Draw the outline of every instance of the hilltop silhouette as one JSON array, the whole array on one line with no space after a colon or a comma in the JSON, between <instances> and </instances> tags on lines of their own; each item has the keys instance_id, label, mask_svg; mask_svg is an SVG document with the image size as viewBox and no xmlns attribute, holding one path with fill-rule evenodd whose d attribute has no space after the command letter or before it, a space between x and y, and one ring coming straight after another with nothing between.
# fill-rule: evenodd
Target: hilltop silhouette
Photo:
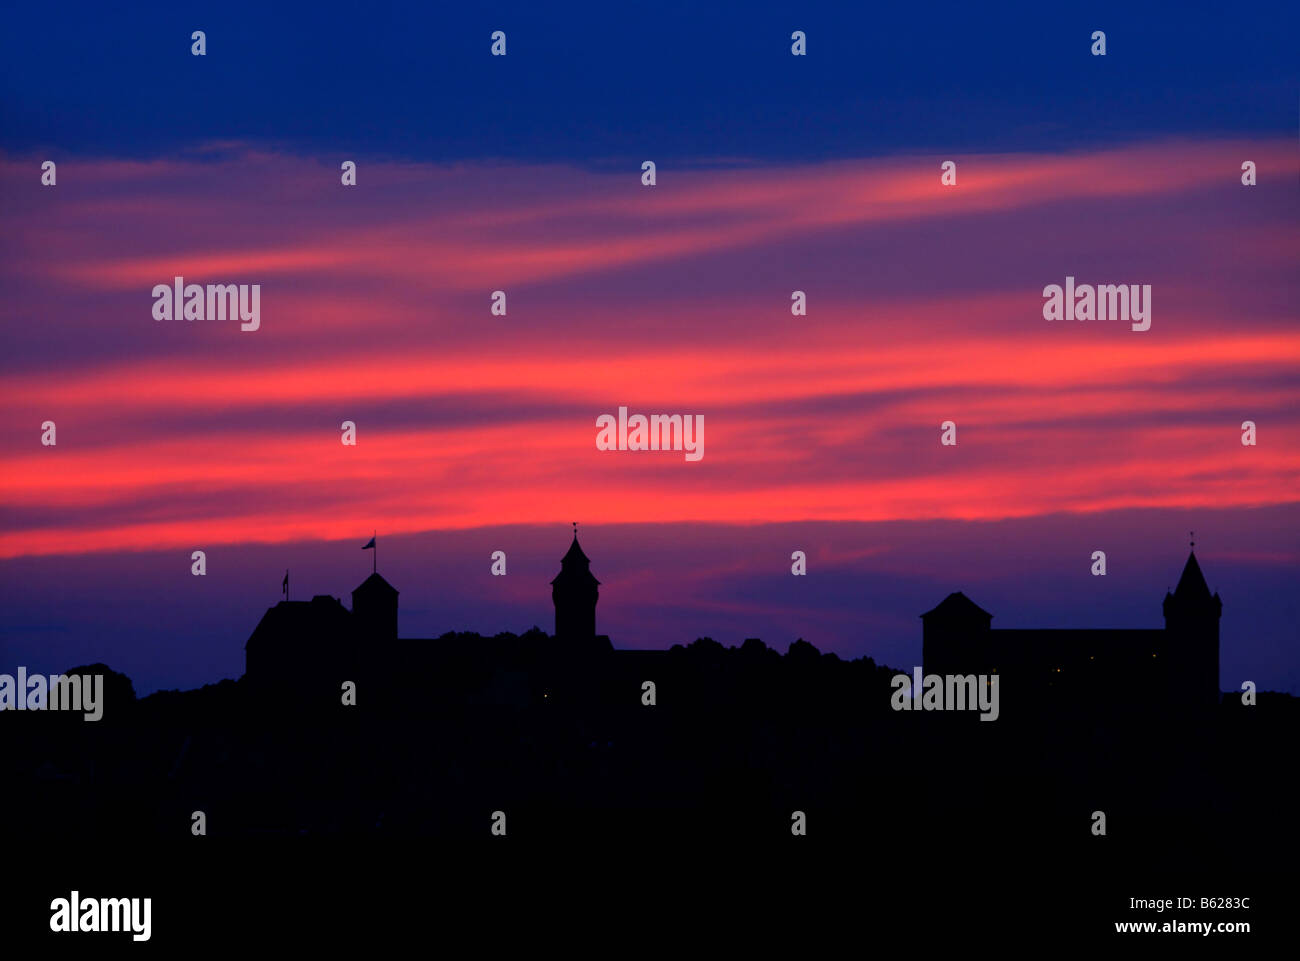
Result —
<instances>
[{"instance_id":1,"label":"hilltop silhouette","mask_svg":"<svg viewBox=\"0 0 1300 961\"><path fill-rule=\"evenodd\" d=\"M36 711L6 719L12 787L5 794L5 823L68 837L188 838L193 811L205 812L209 836L252 837L308 835L488 839L492 812L505 812L509 837L631 838L688 837L798 843L791 821L802 811L811 842L878 844L882 835L907 838L916 855L995 837L1002 853L1050 850L1083 871L1127 857L1231 857L1234 851L1291 842L1290 794L1278 769L1300 726L1295 698L1265 692L1254 707L1218 692L1219 597L1210 594L1194 554L1164 604L1165 628L1133 630L1003 631L966 595L955 592L922 616L924 672L999 674L1003 711L996 723L981 723L975 713L893 710L891 677L912 671L824 653L800 638L781 654L753 636L732 647L707 638L657 651L620 650L595 630L599 583L575 535L552 585L556 631L404 639L398 633L398 591L376 570L353 592L351 608L327 594L268 608L247 640L245 676L187 692L163 691L137 701L126 677L110 674L103 724L51 723ZM1091 834L1091 815L1106 812L1106 838Z\"/></svg>"}]
</instances>

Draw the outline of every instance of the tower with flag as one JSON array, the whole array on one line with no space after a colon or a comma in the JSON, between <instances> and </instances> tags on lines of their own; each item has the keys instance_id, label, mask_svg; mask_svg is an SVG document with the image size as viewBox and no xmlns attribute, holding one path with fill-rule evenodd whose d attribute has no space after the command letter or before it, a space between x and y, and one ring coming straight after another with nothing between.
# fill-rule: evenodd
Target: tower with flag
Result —
<instances>
[{"instance_id":1,"label":"tower with flag","mask_svg":"<svg viewBox=\"0 0 1300 961\"><path fill-rule=\"evenodd\" d=\"M352 592L352 614L356 629L362 636L376 640L389 641L396 640L398 633L398 591L377 572L377 532L361 549L372 551L372 574Z\"/></svg>"}]
</instances>

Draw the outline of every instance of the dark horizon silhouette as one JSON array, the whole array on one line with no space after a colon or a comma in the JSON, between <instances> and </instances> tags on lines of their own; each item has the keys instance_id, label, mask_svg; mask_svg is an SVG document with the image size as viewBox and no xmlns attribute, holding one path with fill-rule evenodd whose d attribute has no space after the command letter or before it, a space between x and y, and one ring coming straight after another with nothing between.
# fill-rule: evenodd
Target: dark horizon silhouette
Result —
<instances>
[{"instance_id":1,"label":"dark horizon silhouette","mask_svg":"<svg viewBox=\"0 0 1300 961\"><path fill-rule=\"evenodd\" d=\"M1261 692L1254 707L1217 691L1219 597L1210 593L1193 552L1164 604L1166 627L1159 630L996 630L991 616L958 591L922 615L925 674L996 674L1001 681L1001 713L993 724L968 711L900 711L891 707L891 678L912 671L822 653L800 638L782 655L754 637L730 649L707 637L663 651L619 650L595 630L599 583L575 532L552 585L556 633L398 637L398 591L376 570L353 591L351 610L329 595L278 603L266 611L246 642L247 669L242 679L136 698L129 679L97 664L107 678L104 717L97 723L33 712L6 718L18 738L17 790L8 793L6 820L96 838L127 825L142 836L185 838L193 811L204 811L209 835L243 836L316 834L488 838L490 814L505 811L510 836L568 832L635 837L700 832L738 837L791 837L795 812L838 837L866 837L883 818L939 845L983 824L1014 847L1051 843L1086 857L1093 811L1105 811L1109 843L1176 848L1191 835L1203 849L1225 853L1281 831L1284 796L1241 787L1235 775L1247 754L1263 772L1297 730L1296 698ZM927 789L895 797L880 788L881 773L923 760L915 775ZM1013 802L1028 790L1041 806L1029 813ZM704 812L728 810L724 827ZM342 783L331 772L356 772Z\"/></svg>"},{"instance_id":2,"label":"dark horizon silhouette","mask_svg":"<svg viewBox=\"0 0 1300 961\"><path fill-rule=\"evenodd\" d=\"M847 661L797 638L783 655L754 636L731 648L707 637L663 651L618 650L597 629L598 581L575 533L552 584L556 631L400 638L397 590L376 569L353 591L351 609L327 594L268 608L247 640L245 676L186 691L161 691L137 699L130 679L97 662L67 672L104 674L104 718L87 724L78 713L6 712L0 723L11 778L0 798L0 822L19 842L58 839L34 855L33 911L70 891L60 850L95 851L95 860L76 873L82 891L142 891L160 896L159 931L185 937L208 922L210 906L244 893L240 917L278 931L288 904L309 912L336 894L339 871L390 879L348 895L372 917L391 917L411 864L431 864L497 891L505 865L534 865L539 851L572 865L622 852L667 890L688 890L700 880L683 874L676 851L724 851L736 890L747 890L746 859L788 864L802 886L781 901L812 905L812 891L846 899L863 883L877 906L914 920L919 910L972 931L1003 910L1023 933L1043 927L1051 938L1095 936L1161 877L1155 893L1217 893L1256 897L1254 911L1217 914L1258 924L1268 906L1257 885L1298 850L1288 762L1300 727L1300 704L1292 695L1261 692L1251 707L1232 694L1207 699L1206 684L1216 676L1219 602L1190 554L1158 630L996 630L990 614L957 591L921 616L925 672L997 669L1002 711L991 724L974 711L893 709L895 670L865 657ZM543 888L527 897L541 915L559 916L575 907L561 889ZM269 873L249 872L254 856L280 866ZM1242 858L1262 860L1243 881Z\"/></svg>"}]
</instances>

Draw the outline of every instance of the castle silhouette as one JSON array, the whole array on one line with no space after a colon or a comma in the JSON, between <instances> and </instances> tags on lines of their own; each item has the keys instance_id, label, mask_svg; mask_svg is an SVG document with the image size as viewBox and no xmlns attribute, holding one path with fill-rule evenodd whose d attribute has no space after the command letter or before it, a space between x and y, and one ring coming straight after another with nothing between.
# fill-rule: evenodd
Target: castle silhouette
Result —
<instances>
[{"instance_id":1,"label":"castle silhouette","mask_svg":"<svg viewBox=\"0 0 1300 961\"><path fill-rule=\"evenodd\" d=\"M957 591L922 616L922 665L926 675L998 675L1011 715L1068 705L1070 709L1103 710L1134 699L1163 710L1204 711L1219 703L1219 624L1223 605L1217 593L1211 594L1193 550L1175 589L1163 600L1164 629L993 629L991 614ZM439 639L398 639L398 590L375 571L353 591L351 611L338 598L320 594L307 601L281 601L267 611L245 644L246 680L253 686L280 690L327 683L337 692L339 678L376 677L384 663L431 668L454 652L442 651ZM592 654L643 668L667 652L614 649L607 636L596 634L595 613L600 585L577 538L576 528L558 574L551 582L556 628L547 653L572 658ZM486 637L475 652L458 647L454 655L490 665L497 645ZM516 697L528 698L517 683Z\"/></svg>"},{"instance_id":2,"label":"castle silhouette","mask_svg":"<svg viewBox=\"0 0 1300 961\"><path fill-rule=\"evenodd\" d=\"M1136 862L1188 852L1227 860L1278 841L1290 827L1291 791L1242 787L1241 770L1271 785L1300 730L1300 701L1262 692L1258 706L1217 694L1220 599L1210 591L1194 555L1165 601L1163 630L994 630L992 615L958 592L922 615L922 668L929 674L998 674L1000 713L996 723L980 723L978 712L912 712L892 708L896 667L824 653L800 638L781 653L753 637L732 648L706 637L663 650L616 650L595 622L600 585L575 533L551 583L555 631L401 638L397 589L375 570L352 593L350 607L329 594L270 606L245 643L246 674L190 691L160 691L136 701L129 679L100 664L81 669L105 674L105 711L99 724L27 711L7 721L23 727L13 759L21 788L0 795L0 821L82 836L187 836L193 811L208 812L210 833L242 837L340 834L449 840L486 838L491 812L508 811L511 837L638 841L790 838L791 812L804 811L834 845L879 845L881 829L908 840L909 848L944 858L973 839L996 838L1000 856L1048 851L1070 870L1093 870L1113 848ZM1089 817L1100 809L1110 820L1110 833L1097 848Z\"/></svg>"},{"instance_id":3,"label":"castle silhouette","mask_svg":"<svg viewBox=\"0 0 1300 961\"><path fill-rule=\"evenodd\" d=\"M452 633L436 638L398 638L398 590L375 571L353 591L350 611L338 597L317 594L309 601L281 601L267 611L245 644L245 681L252 691L282 699L337 700L340 682L348 680L395 696L423 675L444 700L471 704L484 702L518 708L563 696L569 704L584 700L583 683L593 680L588 670L597 670L603 681L626 674L628 684L639 669L666 656L666 651L615 650L607 636L596 634L595 613L599 584L577 539L576 526L572 542L551 585L555 616L554 636L535 629L519 636L503 634L492 637ZM405 678L394 677L394 666L400 665Z\"/></svg>"},{"instance_id":4,"label":"castle silhouette","mask_svg":"<svg viewBox=\"0 0 1300 961\"><path fill-rule=\"evenodd\" d=\"M992 629L992 616L959 591L951 594L923 616L923 663L926 674L998 674L1005 694L1041 707L1047 702L1071 701L1074 709L1084 702L1107 708L1136 697L1161 708L1194 711L1212 708L1219 703L1219 632L1222 603L1217 593L1211 594L1193 550L1174 591L1166 593L1163 603L1164 629Z\"/></svg>"}]
</instances>

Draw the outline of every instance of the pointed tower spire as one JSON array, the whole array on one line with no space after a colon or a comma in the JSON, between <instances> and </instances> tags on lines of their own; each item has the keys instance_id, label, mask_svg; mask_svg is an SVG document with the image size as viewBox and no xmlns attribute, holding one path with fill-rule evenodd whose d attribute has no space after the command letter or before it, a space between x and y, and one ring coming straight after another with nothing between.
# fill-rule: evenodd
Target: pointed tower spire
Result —
<instances>
[{"instance_id":1,"label":"pointed tower spire","mask_svg":"<svg viewBox=\"0 0 1300 961\"><path fill-rule=\"evenodd\" d=\"M1217 593L1211 593L1194 552L1189 550L1189 556L1174 592L1167 592L1163 605L1172 683L1188 692L1191 702L1210 707L1218 704L1219 695L1219 651L1222 602Z\"/></svg>"},{"instance_id":2,"label":"pointed tower spire","mask_svg":"<svg viewBox=\"0 0 1300 961\"><path fill-rule=\"evenodd\" d=\"M1208 599L1212 595L1193 551L1189 556L1173 596L1177 598L1194 598L1199 600Z\"/></svg>"}]
</instances>

